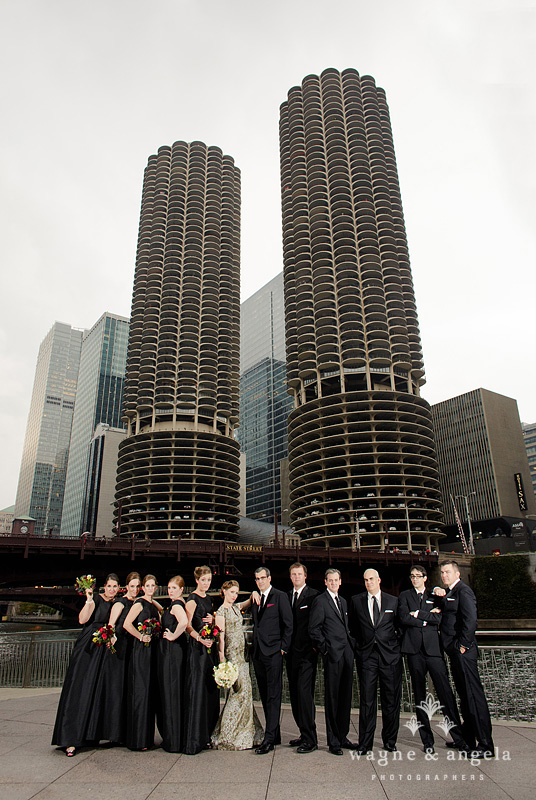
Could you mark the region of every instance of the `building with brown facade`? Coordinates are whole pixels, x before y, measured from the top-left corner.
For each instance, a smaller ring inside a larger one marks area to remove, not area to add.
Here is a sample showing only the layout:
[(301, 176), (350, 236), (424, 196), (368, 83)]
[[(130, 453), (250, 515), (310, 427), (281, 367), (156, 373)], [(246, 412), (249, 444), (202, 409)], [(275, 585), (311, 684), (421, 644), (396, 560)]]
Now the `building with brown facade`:
[[(459, 530), (455, 516), (455, 505), (467, 540), (472, 532), (476, 553), (486, 553), (498, 548), (503, 552), (529, 548), (531, 532), (535, 525), (536, 503), (517, 404), (514, 399), (480, 388), (433, 405), (432, 410), (446, 525), (447, 542), (459, 540)], [(504, 536), (510, 542), (498, 542)], [(467, 512), (469, 512), (471, 531), (467, 520)], [(495, 540), (485, 545), (484, 540)]]

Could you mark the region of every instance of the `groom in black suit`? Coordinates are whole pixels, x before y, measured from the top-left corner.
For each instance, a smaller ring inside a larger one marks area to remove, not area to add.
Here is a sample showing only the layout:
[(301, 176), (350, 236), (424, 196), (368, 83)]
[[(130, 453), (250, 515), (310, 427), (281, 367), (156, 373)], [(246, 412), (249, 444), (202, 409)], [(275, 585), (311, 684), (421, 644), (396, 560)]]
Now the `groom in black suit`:
[(453, 678), (459, 698), (463, 720), (462, 731), (473, 757), (479, 758), (493, 755), (494, 751), (490, 713), (478, 669), (478, 649), (476, 640), (477, 618), (477, 607), (475, 595), (470, 587), (461, 581), (458, 563), (452, 559), (440, 564), (441, 578), (448, 591), (436, 588), (433, 593), (442, 597), (442, 617), (440, 627), (441, 642), (450, 662)]
[(290, 745), (298, 747), (297, 752), (301, 754), (311, 752), (317, 749), (317, 735), (315, 721), (315, 708), (314, 695), (318, 656), (313, 647), (309, 633), (309, 620), (313, 601), (320, 593), (306, 584), (307, 569), (303, 564), (296, 562), (289, 567), (290, 578), (294, 588), (289, 593), (293, 616), (293, 631), (291, 645), (286, 659), (290, 698), (293, 716), (300, 732), (299, 738), (290, 741)]
[(260, 596), (260, 605), (253, 603), (252, 610), (254, 627), (253, 632), (253, 662), (265, 717), (265, 731), (264, 740), (255, 752), (260, 755), (270, 752), (281, 740), (279, 723), (281, 707), (283, 655), (289, 651), (293, 627), (292, 611), (287, 595), (271, 586), (270, 570), (264, 567), (260, 567), (255, 570), (255, 578)]
[(397, 621), (398, 599), (380, 590), (381, 578), (375, 569), (367, 569), (364, 574), (366, 592), (352, 597), (350, 609), (350, 629), (357, 642), (356, 659), (359, 677), (360, 694), (359, 737), (358, 752), (364, 754), (372, 749), (377, 715), (377, 686), (379, 680), (382, 714), (382, 736), (384, 748), (391, 752), (396, 751), (396, 741), (398, 732), (401, 697), (402, 664)]
[(348, 740), (350, 721), (353, 675), (353, 651), (355, 643), (349, 632), (346, 600), (340, 596), (341, 574), (339, 570), (331, 568), (325, 572), (326, 591), (315, 598), (311, 612), (309, 624), (309, 632), (313, 646), (322, 655), (324, 664), (326, 732), (329, 749), (333, 755), (343, 756), (343, 748), (355, 749), (356, 745)]

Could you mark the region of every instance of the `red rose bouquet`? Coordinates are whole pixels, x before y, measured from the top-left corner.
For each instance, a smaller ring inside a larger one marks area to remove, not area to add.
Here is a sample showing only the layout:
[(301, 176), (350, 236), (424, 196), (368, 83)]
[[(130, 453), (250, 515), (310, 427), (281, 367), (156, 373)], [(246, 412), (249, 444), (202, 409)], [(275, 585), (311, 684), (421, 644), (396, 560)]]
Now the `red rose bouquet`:
[(114, 626), (107, 624), (94, 632), (92, 639), (93, 643), (95, 643), (97, 647), (106, 646), (112, 654), (116, 654), (116, 650), (114, 646), (113, 640), (115, 636), (115, 630)]
[[(221, 629), (215, 625), (205, 624), (203, 628), (199, 631), (201, 638), (206, 639), (211, 639), (216, 640), (221, 633)], [(211, 653), (211, 647), (208, 647), (208, 652)]]
[[(155, 618), (150, 618), (138, 624), (138, 630), (142, 635), (148, 635), (152, 638), (158, 636), (161, 631), (161, 624), (159, 620)], [(151, 642), (143, 642), (144, 646), (149, 646)]]

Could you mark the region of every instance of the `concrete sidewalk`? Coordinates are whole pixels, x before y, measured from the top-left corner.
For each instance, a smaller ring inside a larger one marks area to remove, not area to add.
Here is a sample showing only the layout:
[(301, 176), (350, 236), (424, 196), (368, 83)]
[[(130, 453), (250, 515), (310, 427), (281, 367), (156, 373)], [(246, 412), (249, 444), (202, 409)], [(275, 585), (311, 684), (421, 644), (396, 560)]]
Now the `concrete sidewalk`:
[[(298, 755), (284, 743), (297, 734), (289, 708), (284, 708), (282, 720), (283, 745), (270, 754), (258, 756), (251, 751), (235, 752), (206, 751), (194, 757), (167, 753), (158, 747), (148, 752), (131, 752), (123, 748), (85, 750), (70, 759), (49, 744), (60, 690), (0, 689), (0, 800), (96, 800), (174, 800), (221, 799), (242, 800), (365, 800), (428, 800), (434, 798), (485, 800), (533, 800), (536, 796), (536, 724), (496, 723), (493, 731), (499, 758), (474, 764), (458, 760), (458, 754), (443, 747), (444, 737), (437, 731), (435, 760), (431, 760), (422, 753), (418, 733), (414, 737), (402, 718), (398, 743), (400, 754), (380, 752), (381, 739), (377, 738), (373, 760), (355, 758), (347, 751), (342, 758), (331, 755), (325, 745), (324, 714), (318, 713), (320, 749), (314, 753)], [(351, 740), (356, 740), (357, 714), (352, 714)]]

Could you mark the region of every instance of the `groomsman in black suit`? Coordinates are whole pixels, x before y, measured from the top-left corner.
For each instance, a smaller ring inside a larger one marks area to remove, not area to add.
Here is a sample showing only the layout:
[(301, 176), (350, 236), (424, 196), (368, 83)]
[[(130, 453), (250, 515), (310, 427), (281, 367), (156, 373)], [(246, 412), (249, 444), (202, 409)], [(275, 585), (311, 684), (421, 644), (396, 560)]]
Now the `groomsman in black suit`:
[(358, 752), (364, 754), (372, 750), (377, 716), (377, 686), (379, 680), (382, 714), (382, 736), (384, 748), (391, 752), (396, 751), (396, 741), (398, 732), (401, 697), (402, 664), (397, 621), (398, 599), (380, 590), (381, 578), (375, 569), (367, 569), (364, 574), (366, 592), (352, 597), (350, 609), (350, 629), (356, 640), (356, 658), (360, 689), (359, 737)]
[(434, 738), (430, 723), (430, 718), (423, 705), (426, 701), (427, 691), (426, 674), (430, 674), (444, 715), (453, 726), (450, 730), (455, 748), (466, 752), (468, 748), (463, 738), (459, 713), (451, 687), (439, 640), (439, 625), (441, 621), (439, 599), (426, 589), (427, 573), (424, 567), (416, 565), (411, 569), (410, 576), (413, 588), (402, 592), (399, 598), (399, 620), (403, 630), (402, 653), (406, 655), (413, 688), (417, 719), (420, 723), (419, 733), (426, 753), (434, 753)]
[(260, 596), (260, 604), (253, 603), (252, 610), (254, 627), (253, 634), (253, 663), (265, 716), (265, 729), (264, 740), (255, 752), (259, 754), (265, 754), (273, 750), (275, 745), (281, 742), (279, 721), (281, 708), (283, 654), (287, 653), (290, 646), (293, 626), (292, 611), (287, 595), (271, 586), (271, 577), (269, 569), (261, 567), (255, 570), (255, 578)]
[(313, 647), (309, 633), (309, 619), (314, 598), (320, 593), (306, 584), (307, 568), (297, 561), (289, 569), (293, 589), (289, 593), (293, 616), (293, 631), (291, 643), (286, 659), (290, 698), (293, 716), (300, 732), (299, 738), (290, 741), (290, 746), (296, 746), (299, 754), (311, 752), (317, 749), (317, 735), (315, 721), (315, 708), (314, 695), (318, 656)]
[(325, 713), (328, 745), (331, 754), (343, 756), (343, 748), (354, 749), (358, 746), (350, 742), (348, 738), (351, 708), (353, 673), (353, 649), (355, 643), (349, 631), (346, 600), (340, 596), (341, 575), (339, 570), (331, 568), (325, 572), (326, 591), (315, 598), (310, 616), (309, 631), (313, 647), (323, 656), (325, 691)]
[(460, 706), (463, 719), (462, 734), (474, 757), (494, 756), (494, 748), (490, 713), (478, 670), (478, 650), (476, 641), (477, 611), (476, 599), (472, 589), (461, 581), (458, 563), (452, 559), (441, 564), (441, 578), (448, 591), (436, 588), (434, 592), (442, 597), (442, 618), (440, 626), (440, 634), (443, 647), (449, 658), (454, 681), (460, 701)]

